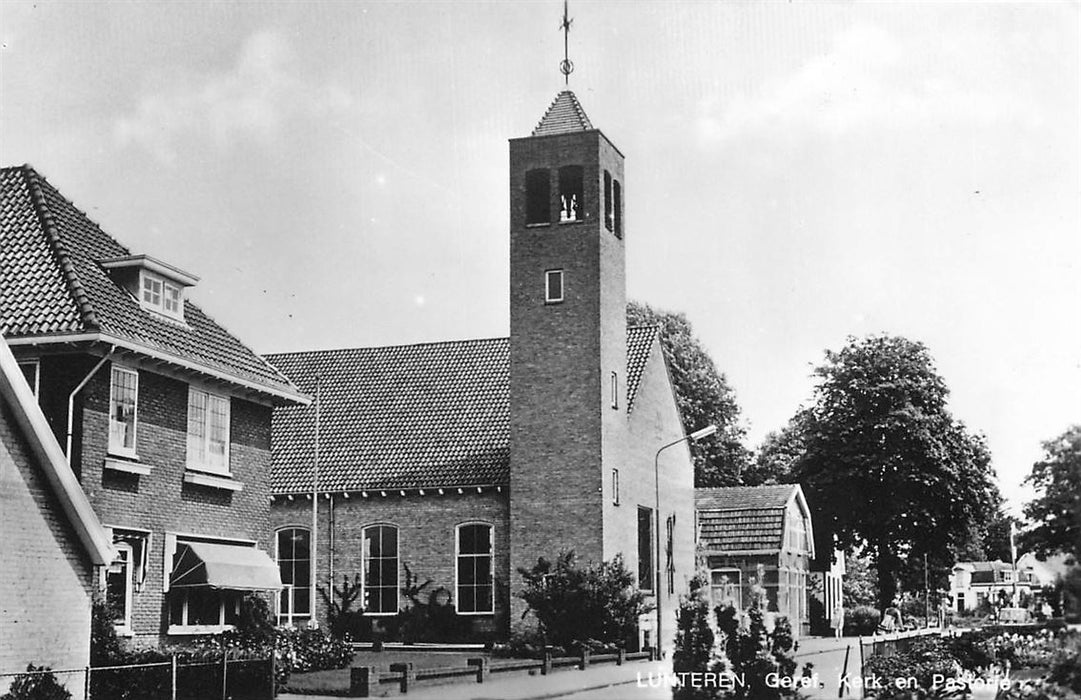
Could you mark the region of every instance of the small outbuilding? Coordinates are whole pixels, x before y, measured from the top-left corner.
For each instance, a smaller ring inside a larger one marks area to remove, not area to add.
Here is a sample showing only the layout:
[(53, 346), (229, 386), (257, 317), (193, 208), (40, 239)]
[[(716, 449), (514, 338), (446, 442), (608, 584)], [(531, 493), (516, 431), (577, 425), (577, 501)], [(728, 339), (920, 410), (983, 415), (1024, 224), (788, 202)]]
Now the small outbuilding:
[(709, 568), (711, 599), (714, 605), (729, 603), (742, 610), (750, 604), (753, 586), (760, 585), (765, 589), (768, 610), (787, 617), (796, 637), (809, 633), (810, 627), (808, 585), (815, 556), (814, 536), (810, 512), (801, 487), (797, 484), (752, 487), (696, 488), (697, 541)]

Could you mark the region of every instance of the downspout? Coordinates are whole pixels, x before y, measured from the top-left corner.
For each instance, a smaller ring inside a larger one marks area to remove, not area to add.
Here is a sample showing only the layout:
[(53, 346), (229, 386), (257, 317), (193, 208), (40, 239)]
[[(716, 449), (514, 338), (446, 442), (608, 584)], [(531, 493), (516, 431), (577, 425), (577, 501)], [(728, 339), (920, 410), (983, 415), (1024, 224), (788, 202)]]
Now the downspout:
[(328, 534), (329, 541), (327, 554), (328, 560), (328, 587), (332, 589), (334, 578), (334, 557), (335, 535), (335, 523), (336, 519), (334, 494), (328, 494), (329, 500), (328, 517), (329, 515)]
[(102, 366), (111, 359), (112, 354), (115, 350), (116, 346), (112, 345), (106, 355), (99, 361), (73, 390), (69, 396), (67, 410), (66, 456), (71, 468), (74, 415), (74, 401), (76, 396), (93, 377)]

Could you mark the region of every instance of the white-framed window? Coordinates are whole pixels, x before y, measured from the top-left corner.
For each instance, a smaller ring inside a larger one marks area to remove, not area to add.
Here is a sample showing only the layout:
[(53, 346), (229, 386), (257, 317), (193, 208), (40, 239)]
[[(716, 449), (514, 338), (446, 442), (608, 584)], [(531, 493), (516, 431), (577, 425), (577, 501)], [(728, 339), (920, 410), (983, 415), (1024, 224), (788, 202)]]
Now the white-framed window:
[(189, 387), (187, 439), (187, 466), (193, 469), (229, 475), (229, 444), (230, 400), (226, 397)]
[(559, 303), (564, 301), (564, 273), (562, 269), (545, 270), (545, 303)]
[(283, 624), (291, 624), (294, 618), (307, 618), (311, 617), (312, 600), (311, 531), (307, 528), (293, 527), (278, 530), (276, 536), (276, 559), (283, 588), (280, 593), (278, 611), (279, 622)]
[(612, 472), (611, 486), (612, 488), (612, 501), (614, 505), (620, 505), (619, 474), (619, 470), (613, 467)]
[(175, 635), (200, 634), (216, 634), (234, 628), (239, 618), (240, 602), (242, 595), (241, 591), (207, 588), (176, 588), (169, 592), (169, 621), (168, 634)]
[(234, 628), (239, 618), (240, 603), (245, 591), (205, 587), (171, 586), (171, 580), (183, 572), (183, 561), (187, 544), (198, 542), (231, 545), (239, 547), (252, 547), (256, 544), (249, 540), (235, 540), (191, 534), (166, 532), (164, 536), (162, 589), (168, 606), (168, 620), (167, 635), (178, 635), (217, 634)]
[(111, 378), (109, 418), (109, 437), (108, 452), (113, 454), (131, 457), (136, 456), (136, 443), (138, 388), (139, 375), (137, 371), (113, 365), (111, 373)]
[(25, 360), (17, 363), (25, 378), (34, 396), (39, 398), (40, 372), (40, 362), (37, 360)]
[(362, 605), (366, 615), (393, 615), (398, 613), (399, 593), (399, 570), (398, 527), (388, 524), (377, 524), (364, 527), (362, 542)]
[(134, 558), (132, 546), (125, 542), (116, 542), (117, 557), (104, 570), (104, 601), (111, 620), (118, 633), (128, 635), (132, 634), (132, 611)]
[(491, 524), (474, 522), (461, 524), (456, 527), (456, 585), (457, 613), (462, 614), (489, 614), (494, 612), (494, 573), (493, 568), (494, 546), (494, 528)]
[(145, 270), (140, 273), (139, 300), (141, 305), (145, 308), (179, 319), (183, 318), (183, 294), (182, 287)]
[(612, 409), (619, 409), (619, 390), (618, 373), (614, 371), (610, 375), (610, 400)]
[(710, 570), (710, 596), (711, 606), (730, 605), (739, 611), (743, 611), (741, 582), (742, 573), (740, 569), (731, 567), (714, 569)]

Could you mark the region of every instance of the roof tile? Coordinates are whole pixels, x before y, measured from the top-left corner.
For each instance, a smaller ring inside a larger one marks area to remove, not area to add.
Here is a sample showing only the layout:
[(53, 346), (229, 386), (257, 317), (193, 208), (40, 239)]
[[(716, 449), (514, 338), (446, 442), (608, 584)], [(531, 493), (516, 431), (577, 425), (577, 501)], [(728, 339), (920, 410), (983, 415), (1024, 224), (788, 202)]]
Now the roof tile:
[[(273, 416), (272, 491), (278, 495), (311, 491), (315, 453), (315, 417), (319, 410), (319, 491), (339, 491), (471, 487), (509, 484), (509, 339), (498, 338), (413, 345), (275, 354), (267, 358), (309, 395), (320, 397), (312, 405), (278, 407)], [(628, 378), (628, 412), (656, 331), (654, 327), (628, 328)]]
[(105, 232), (29, 166), (0, 169), (0, 334), (10, 337), (42, 336), (99, 331), (150, 349), (281, 392), (295, 393), (295, 387), (280, 373), (192, 303), (185, 301), (184, 323), (167, 320), (145, 310), (131, 294), (114, 282), (97, 261), (130, 254), (128, 250)]
[(592, 130), (593, 126), (573, 92), (566, 90), (559, 93), (532, 133), (532, 136), (543, 136)]

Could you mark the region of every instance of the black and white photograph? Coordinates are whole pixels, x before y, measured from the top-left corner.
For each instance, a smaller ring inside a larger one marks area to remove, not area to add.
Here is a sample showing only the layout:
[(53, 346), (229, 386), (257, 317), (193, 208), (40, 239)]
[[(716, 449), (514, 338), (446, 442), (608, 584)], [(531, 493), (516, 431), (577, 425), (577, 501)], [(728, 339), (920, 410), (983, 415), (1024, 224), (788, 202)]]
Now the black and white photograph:
[(317, 700), (367, 696), (425, 700), (1069, 700), (1081, 700), (1081, 1), (715, 0), (0, 0), (0, 700)]

